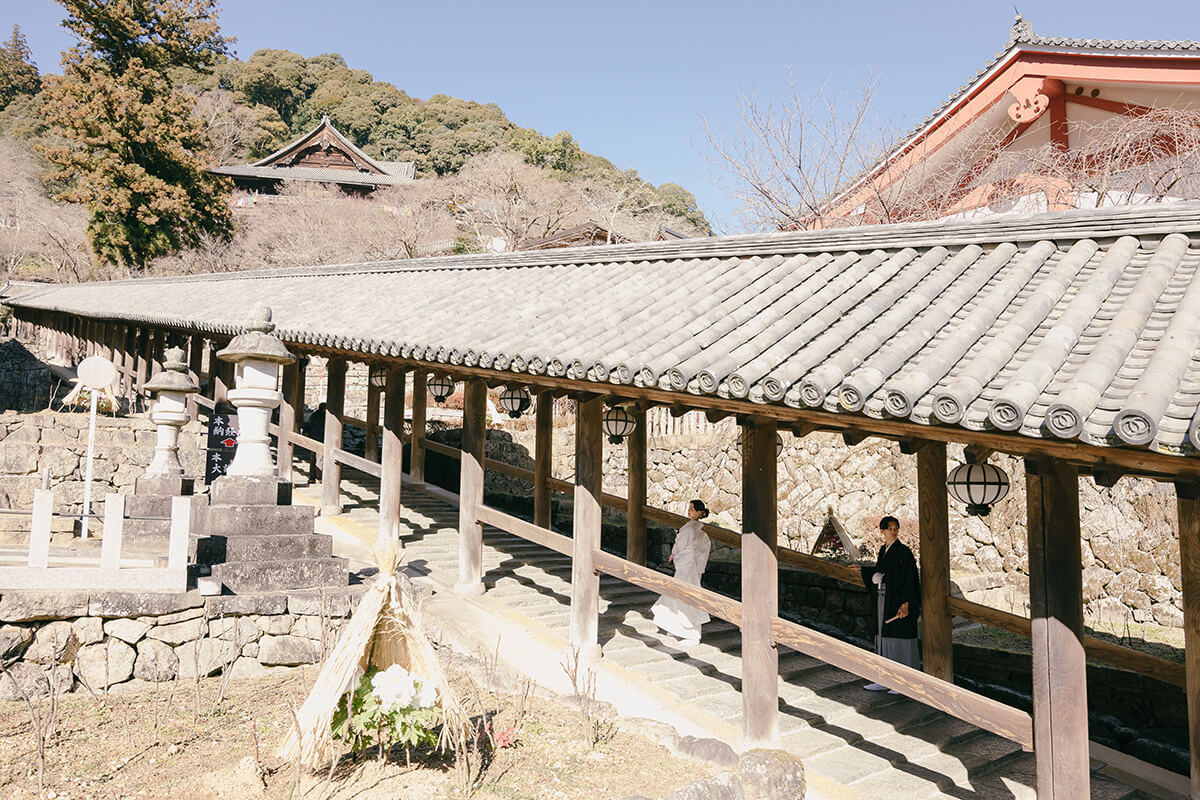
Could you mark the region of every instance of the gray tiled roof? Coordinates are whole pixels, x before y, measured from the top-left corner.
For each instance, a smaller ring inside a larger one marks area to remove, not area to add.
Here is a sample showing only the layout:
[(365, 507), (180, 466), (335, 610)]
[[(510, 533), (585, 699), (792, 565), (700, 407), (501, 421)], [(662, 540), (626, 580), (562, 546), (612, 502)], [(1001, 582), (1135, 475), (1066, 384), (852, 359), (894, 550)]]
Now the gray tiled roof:
[(407, 185), (413, 182), (412, 175), (379, 174), (347, 169), (299, 167), (276, 167), (238, 166), (219, 166), (211, 170), (215, 174), (231, 177), (247, 177), (288, 181), (310, 181), (330, 183), (378, 186)]
[(260, 300), (274, 308), (278, 334), (287, 341), (443, 364), (642, 386), (921, 423), (1016, 431), (1025, 436), (1070, 438), (1097, 445), (1144, 445), (1161, 452), (1196, 453), (1200, 399), (1200, 202), (1032, 216), (739, 236), (242, 273), (57, 286), (24, 294), (9, 304), (231, 334), (240, 332), (249, 307)]

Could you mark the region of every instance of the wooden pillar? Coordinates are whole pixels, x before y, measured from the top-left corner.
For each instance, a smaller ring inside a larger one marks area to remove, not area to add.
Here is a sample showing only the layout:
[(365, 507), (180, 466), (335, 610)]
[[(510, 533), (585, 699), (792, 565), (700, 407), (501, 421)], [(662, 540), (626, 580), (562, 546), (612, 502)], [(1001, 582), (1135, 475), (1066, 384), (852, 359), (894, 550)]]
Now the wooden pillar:
[(295, 398), (294, 404), (296, 411), (296, 418), (294, 430), (300, 431), (306, 415), (306, 397), (307, 371), (310, 361), (309, 357), (305, 355), (300, 355), (297, 362), (298, 368), (296, 377)]
[[(195, 333), (190, 336), (188, 346), (188, 373), (197, 386), (201, 386), (200, 379), (204, 348), (204, 340), (200, 335)], [(198, 418), (198, 411), (199, 407), (195, 400), (196, 392), (188, 395), (187, 410), (190, 418), (194, 420)]]
[(594, 571), (592, 553), (601, 547), (601, 508), (603, 449), (602, 425), (603, 397), (588, 395), (578, 399), (575, 438), (575, 473), (571, 595), (570, 645), (578, 650), (581, 657), (594, 658), (601, 654), (598, 642), (599, 580)]
[(134, 381), (133, 389), (135, 394), (131, 400), (131, 408), (134, 403), (142, 405), (143, 388), (149, 377), (150, 359), (150, 345), (149, 330), (143, 327), (138, 329)]
[(281, 481), (291, 483), (294, 455), (294, 449), (291, 436), (297, 429), (296, 422), (298, 414), (303, 415), (303, 408), (296, 405), (296, 388), (299, 369), (298, 360), (284, 366), (282, 372), (281, 392), (282, 397), (279, 409), (277, 445), (277, 473)]
[(486, 435), (486, 382), (482, 379), (473, 379), (466, 382), (464, 392), (462, 436), (461, 441), (459, 531), (459, 575), (455, 590), (465, 594), (482, 594), (484, 590), (482, 579), (482, 527), (477, 518), (477, 509), (483, 502), (484, 480), (484, 459)]
[(1176, 485), (1184, 623), (1186, 679), (1186, 705), (1191, 759), (1190, 779), (1191, 785), (1190, 797), (1194, 800), (1200, 799), (1200, 484), (1180, 481)]
[(151, 376), (156, 375), (163, 371), (164, 355), (167, 344), (167, 331), (163, 329), (157, 329), (152, 331), (153, 337), (153, 342), (151, 352)]
[(428, 374), (420, 369), (413, 372), (413, 389), (412, 432), (410, 440), (410, 478), (414, 484), (423, 485), (425, 481), (425, 451), (424, 444), (426, 429), (426, 414), (428, 395), (426, 383)]
[(336, 461), (334, 451), (342, 446), (346, 372), (348, 364), (344, 358), (332, 356), (327, 360), (327, 381), (326, 414), (324, 433), (324, 451), (322, 463), (322, 516), (341, 514), (340, 477), (340, 463)]
[(402, 494), (403, 456), (403, 434), (405, 410), (405, 369), (393, 367), (386, 372), (386, 384), (383, 391), (385, 406), (384, 410), (379, 507), (379, 527), (378, 536), (381, 542), (398, 540), (400, 533), (400, 514)]
[(1037, 796), (1042, 800), (1061, 800), (1089, 797), (1089, 757), (1085, 655), (1082, 640), (1082, 577), (1077, 468), (1054, 459), (1027, 459), (1026, 468), (1034, 711), (1034, 744), (1036, 767)]
[(646, 410), (639, 405), (629, 409), (635, 418), (635, 428), (626, 440), (627, 454), (627, 500), (626, 517), (627, 521), (626, 558), (639, 565), (646, 565), (647, 533), (644, 512), (647, 490), (647, 445)]
[(534, 473), (534, 524), (547, 529), (551, 527), (551, 493), (549, 482), (552, 470), (553, 446), (553, 394), (547, 390), (536, 394)]
[(228, 380), (227, 362), (221, 361), (217, 356), (218, 351), (222, 348), (222, 344), (210, 339), (209, 346), (209, 362), (211, 397), (215, 403), (226, 403), (228, 399), (227, 394), (230, 387)]
[(378, 373), (379, 368), (369, 366), (368, 371), (367, 399), (366, 401), (364, 455), (368, 460), (379, 461), (379, 409), (381, 393), (381, 388), (375, 385), (374, 379)]
[(134, 387), (136, 382), (137, 340), (136, 328), (131, 325), (125, 325), (122, 329), (121, 337), (122, 359), (123, 370), (121, 376), (121, 394), (126, 400), (131, 413), (134, 408)]
[(922, 657), (925, 672), (946, 681), (953, 681), (953, 672), (951, 618), (947, 604), (950, 593), (949, 540), (946, 446), (943, 442), (924, 442), (917, 453), (920, 557), (921, 565), (921, 610), (923, 621)]
[(778, 738), (778, 652), (771, 634), (771, 622), (778, 614), (776, 423), (772, 420), (755, 419), (743, 426), (742, 513), (742, 653), (743, 747), (771, 746)]

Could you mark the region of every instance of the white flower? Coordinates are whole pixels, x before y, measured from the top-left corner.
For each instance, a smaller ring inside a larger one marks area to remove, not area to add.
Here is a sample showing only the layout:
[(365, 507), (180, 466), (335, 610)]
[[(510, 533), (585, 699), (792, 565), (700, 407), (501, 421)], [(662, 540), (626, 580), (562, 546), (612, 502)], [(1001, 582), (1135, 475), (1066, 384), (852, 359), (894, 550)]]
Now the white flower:
[(422, 678), (418, 682), (418, 687), (413, 702), (414, 707), (419, 708), (426, 708), (434, 706), (437, 701), (437, 688), (434, 681)]
[(371, 680), (372, 686), (372, 692), (378, 699), (383, 709), (404, 708), (411, 705), (416, 691), (414, 677), (400, 665), (396, 664), (374, 675)]

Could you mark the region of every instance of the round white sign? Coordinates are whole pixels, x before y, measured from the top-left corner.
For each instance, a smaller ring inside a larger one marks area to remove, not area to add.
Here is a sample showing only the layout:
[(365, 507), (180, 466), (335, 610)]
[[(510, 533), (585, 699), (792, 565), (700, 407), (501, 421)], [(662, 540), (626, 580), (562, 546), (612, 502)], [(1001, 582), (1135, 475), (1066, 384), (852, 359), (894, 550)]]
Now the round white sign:
[(116, 368), (112, 361), (102, 356), (95, 355), (84, 359), (77, 367), (76, 372), (81, 383), (89, 388), (98, 389), (109, 387), (114, 381), (117, 375)]

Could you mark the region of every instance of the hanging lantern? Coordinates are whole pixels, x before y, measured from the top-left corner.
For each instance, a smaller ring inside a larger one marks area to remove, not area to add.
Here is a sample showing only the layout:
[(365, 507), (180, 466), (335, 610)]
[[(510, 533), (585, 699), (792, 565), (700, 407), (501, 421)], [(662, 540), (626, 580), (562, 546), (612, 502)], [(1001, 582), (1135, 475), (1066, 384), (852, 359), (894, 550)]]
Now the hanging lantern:
[(614, 406), (605, 410), (602, 419), (602, 425), (604, 432), (608, 437), (609, 442), (613, 444), (619, 444), (636, 429), (636, 416), (623, 406)]
[(438, 404), (444, 403), (447, 398), (455, 392), (455, 382), (448, 377), (439, 375), (434, 377), (429, 380), (427, 386), (428, 390)]
[(1007, 496), (1009, 489), (1009, 479), (1003, 470), (989, 463), (980, 464), (963, 464), (952, 470), (947, 479), (947, 488), (950, 495), (960, 502), (966, 504), (968, 514), (975, 516), (986, 516), (990, 511), (991, 506)]
[(501, 394), (499, 398), (500, 407), (513, 419), (519, 418), (524, 412), (530, 408), (532, 401), (530, 394), (524, 387), (508, 387)]
[(379, 388), (385, 388), (387, 381), (387, 370), (380, 367), (372, 367), (370, 371), (369, 380), (371, 386)]
[[(784, 446), (783, 440), (781, 435), (777, 433), (776, 438), (776, 459), (781, 456)], [(736, 446), (740, 454), (743, 450), (743, 441), (744, 435), (740, 434), (736, 441)]]

